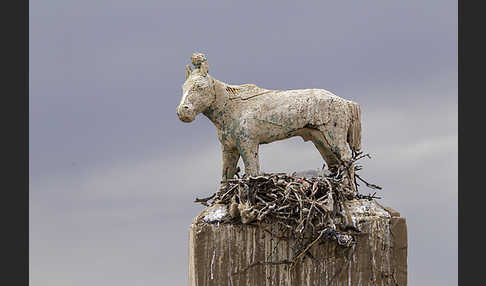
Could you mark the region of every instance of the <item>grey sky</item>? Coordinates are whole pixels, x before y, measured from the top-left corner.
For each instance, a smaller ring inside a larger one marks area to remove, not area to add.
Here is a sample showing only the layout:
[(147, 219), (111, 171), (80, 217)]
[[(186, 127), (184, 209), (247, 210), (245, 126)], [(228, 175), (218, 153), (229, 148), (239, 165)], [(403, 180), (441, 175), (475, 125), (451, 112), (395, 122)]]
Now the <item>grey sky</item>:
[[(187, 231), (192, 219), (203, 208), (191, 202), (197, 196), (203, 196), (215, 191), (220, 175), (221, 157), (215, 129), (203, 115), (191, 124), (180, 123), (175, 113), (184, 79), (184, 67), (194, 51), (207, 53), (211, 76), (229, 83), (255, 83), (263, 87), (276, 89), (323, 88), (362, 104), (363, 146), (374, 158), (364, 161), (363, 177), (384, 187), (382, 203), (398, 210), (407, 218), (409, 242), (409, 285), (457, 285), (457, 1), (289, 1), (183, 1), (170, 3), (162, 1), (93, 0), (77, 1), (33, 0), (30, 4), (30, 280), (34, 286), (81, 285), (179, 285), (187, 283)], [(293, 171), (319, 168), (323, 162), (312, 144), (294, 138), (261, 146), (261, 166), (266, 171)]]

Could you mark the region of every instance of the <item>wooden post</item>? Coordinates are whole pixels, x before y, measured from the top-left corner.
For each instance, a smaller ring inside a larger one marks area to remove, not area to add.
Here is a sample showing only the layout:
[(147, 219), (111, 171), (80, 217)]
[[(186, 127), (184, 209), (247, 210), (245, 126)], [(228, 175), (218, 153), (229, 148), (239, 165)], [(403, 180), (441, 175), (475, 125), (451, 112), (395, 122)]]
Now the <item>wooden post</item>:
[(361, 200), (346, 201), (354, 224), (361, 230), (356, 237), (356, 243), (349, 248), (338, 245), (336, 241), (325, 240), (312, 246), (309, 251), (311, 255), (304, 256), (291, 268), (289, 263), (295, 258), (297, 249), (292, 249), (293, 241), (275, 239), (286, 234), (275, 224), (264, 224), (256, 225), (205, 223), (200, 214), (194, 221), (189, 230), (189, 286), (230, 285), (347, 285), (359, 286), (364, 285), (407, 285), (407, 233), (406, 220), (396, 211), (383, 207), (375, 201)]

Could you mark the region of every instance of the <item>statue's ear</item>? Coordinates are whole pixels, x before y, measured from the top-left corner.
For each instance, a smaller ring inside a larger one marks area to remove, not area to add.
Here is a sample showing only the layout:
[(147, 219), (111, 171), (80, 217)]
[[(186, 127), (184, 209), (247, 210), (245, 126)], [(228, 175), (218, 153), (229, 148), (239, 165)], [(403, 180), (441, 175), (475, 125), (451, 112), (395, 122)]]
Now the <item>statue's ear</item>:
[(188, 65), (186, 65), (186, 81), (190, 75), (192, 71), (190, 66)]
[(200, 65), (200, 71), (203, 76), (206, 76), (208, 74), (209, 70), (209, 66), (207, 61), (203, 61)]

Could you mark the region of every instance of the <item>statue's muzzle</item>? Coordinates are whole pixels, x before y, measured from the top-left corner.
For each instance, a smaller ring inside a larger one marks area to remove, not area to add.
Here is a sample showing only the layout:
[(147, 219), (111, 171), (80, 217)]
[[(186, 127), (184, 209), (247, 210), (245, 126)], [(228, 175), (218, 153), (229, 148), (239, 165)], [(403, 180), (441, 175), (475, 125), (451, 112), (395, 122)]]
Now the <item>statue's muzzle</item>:
[(176, 111), (178, 116), (181, 121), (188, 123), (193, 121), (195, 117), (196, 116), (193, 116), (191, 108), (187, 105), (179, 105)]

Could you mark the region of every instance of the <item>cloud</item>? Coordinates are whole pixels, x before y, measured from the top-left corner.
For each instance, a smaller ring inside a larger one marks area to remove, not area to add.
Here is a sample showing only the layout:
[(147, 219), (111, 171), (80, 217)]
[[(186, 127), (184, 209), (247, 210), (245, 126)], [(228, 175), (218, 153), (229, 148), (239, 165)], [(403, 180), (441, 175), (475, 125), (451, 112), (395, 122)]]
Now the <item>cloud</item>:
[[(363, 148), (373, 156), (371, 160), (363, 159), (362, 177), (384, 187), (382, 203), (397, 209), (407, 218), (409, 230), (409, 285), (456, 285), (457, 281), (457, 6), (454, 1), (441, 1), (439, 10), (436, 1), (415, 1), (367, 3), (322, 2), (303, 6), (291, 1), (277, 6), (270, 3), (259, 3), (258, 9), (246, 3), (188, 1), (170, 4), (159, 1), (95, 1), (71, 2), (52, 0), (31, 3), (30, 10), (30, 162), (30, 280), (34, 285), (127, 285), (184, 284), (187, 276), (187, 231), (192, 218), (203, 208), (191, 201), (216, 191), (220, 177), (221, 155), (214, 128), (209, 121), (200, 118), (190, 125), (182, 125), (175, 116), (174, 108), (179, 100), (185, 65), (194, 50), (207, 53), (212, 76), (229, 83), (252, 83), (274, 89), (324, 88), (361, 104), (363, 124)], [(260, 146), (261, 165), (264, 171), (298, 171), (321, 168), (322, 160), (312, 143), (294, 138)]]
[[(146, 272), (148, 281), (157, 281), (160, 277), (155, 267), (131, 267), (131, 262), (120, 259), (121, 254), (140, 263), (154, 263), (175, 270), (167, 276), (177, 282), (184, 271), (175, 269), (187, 265), (186, 257), (179, 254), (187, 252), (187, 228), (191, 220), (202, 208), (191, 202), (197, 196), (202, 197), (215, 191), (220, 177), (221, 160), (220, 147), (212, 142), (200, 145), (198, 149), (174, 149), (169, 152), (155, 153), (151, 158), (140, 160), (120, 161), (116, 164), (94, 168), (80, 177), (76, 174), (47, 177), (31, 186), (31, 237), (34, 277), (43, 280), (42, 276), (57, 269), (64, 269), (67, 281), (70, 277), (79, 277), (102, 266), (107, 268), (105, 275), (97, 272), (90, 278), (85, 278), (84, 283), (103, 280), (107, 283), (117, 283), (115, 272), (124, 271), (127, 281), (137, 281), (136, 276)], [(422, 266), (435, 273), (448, 269), (454, 272), (456, 243), (457, 209), (457, 134), (454, 124), (437, 132), (428, 133), (436, 124), (430, 117), (428, 109), (402, 108), (395, 112), (378, 106), (367, 117), (365, 147), (373, 150), (373, 160), (363, 159), (363, 176), (373, 182), (386, 187), (379, 195), (384, 196), (383, 203), (397, 209), (407, 218), (409, 231), (409, 272), (417, 274), (410, 277), (411, 283), (428, 280), (438, 281), (434, 274), (421, 273)], [(319, 154), (313, 145), (297, 137), (261, 146), (261, 164), (265, 171), (296, 171), (319, 168), (322, 162)], [(71, 262), (79, 267), (73, 268), (59, 262), (66, 257), (67, 248), (72, 250)], [(416, 129), (418, 121), (423, 132), (414, 132), (415, 138), (410, 138), (402, 131)], [(438, 106), (438, 111), (455, 110), (454, 102)], [(177, 267), (166, 262), (168, 258), (160, 253), (177, 258)], [(386, 129), (386, 140), (372, 137)], [(448, 263), (437, 263), (434, 256), (442, 256)], [(51, 264), (40, 264), (41, 257), (49, 257)], [(442, 233), (446, 238), (436, 241), (436, 233)], [(448, 255), (442, 253), (444, 248), (449, 249)], [(442, 117), (452, 114), (443, 112)], [(426, 258), (421, 252), (429, 253)], [(440, 265), (430, 268), (429, 264)], [(139, 240), (150, 242), (140, 244)], [(55, 245), (47, 242), (56, 241)]]

